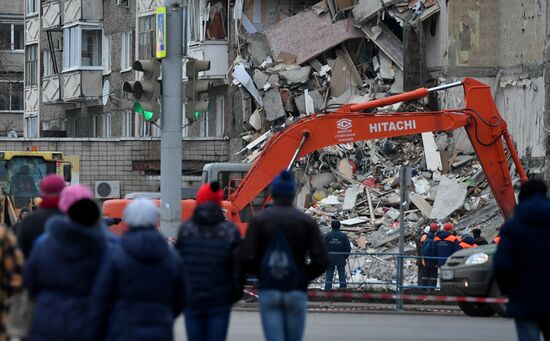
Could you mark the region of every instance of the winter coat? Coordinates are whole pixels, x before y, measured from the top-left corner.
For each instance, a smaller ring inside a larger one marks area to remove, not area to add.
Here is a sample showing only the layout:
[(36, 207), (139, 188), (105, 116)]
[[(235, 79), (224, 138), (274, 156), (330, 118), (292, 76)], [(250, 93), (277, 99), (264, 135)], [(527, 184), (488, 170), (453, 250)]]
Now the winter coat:
[(459, 246), (458, 238), (448, 231), (438, 231), (435, 236), (434, 240), (438, 259), (438, 266), (444, 265), (448, 257), (457, 251), (461, 249), (460, 244)]
[(66, 216), (54, 216), (48, 222), (45, 227), (49, 232), (46, 238), (34, 246), (29, 259), (24, 269), (24, 282), (29, 291), (30, 295), (36, 299), (36, 303), (30, 333), (30, 340), (55, 340), (59, 341), (84, 340), (84, 332), (88, 326), (87, 320), (88, 310), (92, 305), (89, 299), (97, 272), (105, 253), (106, 245), (105, 237), (101, 226), (90, 227), (80, 225), (71, 221)]
[(180, 313), (183, 307), (183, 285), (182, 264), (179, 256), (168, 244), (155, 227), (130, 229), (120, 240), (118, 244), (113, 244), (100, 269), (93, 292), (89, 331), (95, 333), (88, 340), (173, 340), (173, 321)]
[(186, 289), (186, 308), (199, 310), (231, 305), (241, 297), (244, 283), (244, 274), (238, 258), (241, 239), (239, 232), (234, 224), (226, 220), (222, 210), (219, 206), (211, 202), (207, 202), (196, 207), (191, 219), (187, 220), (180, 228), (175, 246), (180, 255), (183, 262), (183, 270)]
[[(333, 230), (327, 233), (323, 237), (323, 241), (327, 251), (329, 252), (330, 261), (334, 263), (343, 262), (348, 258), (351, 250), (351, 247), (349, 239), (346, 234), (338, 230)], [(335, 253), (337, 254), (330, 254)]]
[(477, 245), (475, 242), (474, 238), (472, 236), (468, 236), (464, 238), (463, 238), (459, 244), (462, 249), (466, 248), (477, 247)]
[(488, 245), (488, 241), (483, 237), (480, 236), (480, 237), (475, 238), (474, 240), (475, 244), (479, 246), (480, 245)]
[(6, 340), (5, 329), (5, 324), (6, 301), (13, 296), (21, 293), (22, 289), (23, 253), (17, 248), (15, 236), (6, 227), (0, 226), (0, 310), (0, 341)]
[(40, 235), (44, 233), (46, 223), (51, 216), (63, 214), (56, 208), (44, 208), (40, 207), (24, 218), (19, 224), (17, 235), (17, 242), (26, 259), (28, 259), (34, 242)]
[(501, 239), (494, 258), (494, 268), (497, 281), (502, 292), (509, 297), (508, 314), (512, 317), (524, 318), (528, 317), (550, 318), (550, 262), (550, 199), (541, 196), (537, 196), (519, 203), (515, 210), (514, 217), (503, 226), (500, 232)]
[(437, 257), (437, 247), (434, 240), (435, 236), (435, 233), (430, 231), (426, 236), (425, 240), (422, 243), (422, 255), (424, 256), (423, 261), (424, 266), (432, 268), (437, 267), (438, 263), (438, 259), (431, 257)]
[[(316, 222), (310, 217), (289, 204), (276, 203), (271, 207), (267, 208), (252, 218), (249, 224), (242, 250), (242, 258), (248, 271), (259, 278), (263, 257), (271, 240), (281, 228), (282, 229), (293, 255), (295, 263), (301, 275), (298, 282), (299, 289), (306, 291), (309, 282), (325, 272), (328, 264), (328, 255), (323, 242), (322, 237)], [(306, 256), (311, 260), (306, 265)], [(262, 282), (259, 287), (262, 288)]]

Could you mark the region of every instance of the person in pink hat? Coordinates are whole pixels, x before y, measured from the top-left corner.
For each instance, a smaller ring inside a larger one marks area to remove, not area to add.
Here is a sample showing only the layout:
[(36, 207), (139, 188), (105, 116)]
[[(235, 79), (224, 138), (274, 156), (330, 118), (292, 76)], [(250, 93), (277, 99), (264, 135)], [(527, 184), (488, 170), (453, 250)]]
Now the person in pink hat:
[(30, 340), (85, 340), (90, 305), (89, 300), (96, 275), (107, 249), (106, 236), (102, 228), (100, 209), (94, 200), (89, 188), (79, 185), (64, 188), (59, 197), (59, 209), (64, 214), (51, 217), (46, 224), (46, 234), (34, 246), (24, 270), (24, 283), (31, 297), (35, 298), (36, 304), (30, 330)]
[(26, 259), (29, 257), (32, 247), (35, 241), (40, 235), (44, 233), (44, 228), (46, 223), (49, 218), (55, 215), (61, 214), (58, 207), (61, 192), (66, 186), (63, 178), (56, 174), (50, 174), (43, 178), (40, 183), (40, 196), (42, 200), (38, 208), (23, 219), (20, 223), (17, 233), (18, 244)]

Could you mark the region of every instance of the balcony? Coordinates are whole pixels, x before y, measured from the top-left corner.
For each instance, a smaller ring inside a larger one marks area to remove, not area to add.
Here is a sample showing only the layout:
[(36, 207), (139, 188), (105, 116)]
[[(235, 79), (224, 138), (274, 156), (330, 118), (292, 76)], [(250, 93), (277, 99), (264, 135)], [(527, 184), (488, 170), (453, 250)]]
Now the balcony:
[(63, 23), (65, 25), (76, 22), (80, 21), (93, 20), (99, 20), (103, 19), (103, 0), (64, 0)]
[(61, 79), (62, 89), (62, 101), (70, 103), (83, 103), (86, 105), (101, 105), (102, 85), (102, 74), (101, 70), (75, 70), (73, 71), (64, 72)]
[(225, 83), (227, 82), (226, 75), (229, 68), (229, 63), (228, 52), (229, 44), (227, 40), (206, 40), (199, 42), (191, 42), (188, 46), (188, 53), (191, 57), (204, 60), (210, 60), (211, 64), (210, 70), (199, 73), (199, 76), (204, 79), (217, 80), (221, 80)]
[(45, 30), (56, 30), (60, 29), (61, 25), (61, 16), (60, 1), (49, 1), (42, 4), (42, 28)]
[(46, 104), (57, 103), (61, 100), (60, 91), (60, 77), (56, 75), (54, 76), (44, 77), (42, 80), (42, 102)]

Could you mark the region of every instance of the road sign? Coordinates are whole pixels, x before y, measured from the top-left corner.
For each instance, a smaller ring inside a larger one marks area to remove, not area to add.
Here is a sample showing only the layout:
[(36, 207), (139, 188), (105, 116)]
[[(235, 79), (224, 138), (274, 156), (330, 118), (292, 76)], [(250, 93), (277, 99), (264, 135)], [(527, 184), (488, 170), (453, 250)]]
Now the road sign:
[(166, 7), (158, 7), (156, 10), (156, 59), (166, 58)]

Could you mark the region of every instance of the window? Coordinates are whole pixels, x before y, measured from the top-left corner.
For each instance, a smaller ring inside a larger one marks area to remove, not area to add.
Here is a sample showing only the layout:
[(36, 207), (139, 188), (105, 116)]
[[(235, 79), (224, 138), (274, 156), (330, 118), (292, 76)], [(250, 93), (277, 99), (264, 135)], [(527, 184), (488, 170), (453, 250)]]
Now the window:
[(103, 134), (105, 138), (110, 138), (112, 134), (111, 133), (111, 121), (112, 116), (111, 113), (108, 113), (103, 116), (103, 125), (104, 129), (103, 130), (104, 134)]
[(209, 124), (208, 120), (209, 112), (204, 112), (199, 115), (198, 120), (200, 130), (199, 133), (199, 137), (208, 137), (209, 135), (208, 131), (209, 129)]
[(95, 26), (88, 26), (78, 25), (64, 29), (63, 44), (63, 58), (64, 70), (68, 70), (78, 68), (95, 69), (102, 68), (102, 30)]
[(0, 111), (16, 111), (23, 112), (23, 93), (24, 93), (22, 81), (6, 81), (0, 80)]
[(25, 117), (25, 137), (29, 138), (33, 138), (38, 137), (38, 116), (27, 116), (29, 117)]
[(197, 0), (192, 0), (189, 9), (189, 35), (190, 41), (217, 40), (226, 40), (228, 35), (227, 16), (227, 0), (220, 0), (208, 1), (208, 6), (205, 6), (205, 1)]
[(154, 58), (155, 56), (155, 22), (154, 20), (155, 16), (151, 16), (141, 17), (138, 20), (138, 46), (138, 55), (139, 59)]
[(122, 136), (125, 137), (132, 137), (133, 135), (133, 117), (134, 113), (131, 111), (127, 111), (123, 113), (122, 128)]
[(129, 0), (116, 0), (116, 6), (125, 7), (129, 7)]
[(132, 45), (131, 32), (123, 32), (121, 38), (121, 44), (122, 48), (121, 55), (121, 71), (127, 71), (131, 70), (131, 61), (132, 55), (131, 57)]
[(103, 73), (105, 75), (111, 73), (111, 45), (112, 39), (111, 41), (111, 36), (104, 36), (103, 39), (102, 57)]
[(37, 44), (33, 44), (26, 47), (25, 60), (25, 85), (28, 86), (37, 85), (37, 64), (38, 59), (37, 52)]
[(19, 51), (23, 49), (23, 25), (14, 24), (6, 23), (2, 23), (0, 26), (0, 50), (10, 50)]
[(221, 138), (224, 134), (224, 98), (223, 96), (219, 96), (216, 100), (216, 136)]
[(43, 49), (43, 75), (44, 77), (48, 77), (54, 75), (52, 57), (51, 53), (49, 49), (45, 49), (44, 51)]
[(26, 6), (27, 4), (26, 11), (27, 15), (34, 14), (38, 13), (38, 0), (26, 0)]

